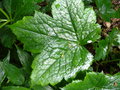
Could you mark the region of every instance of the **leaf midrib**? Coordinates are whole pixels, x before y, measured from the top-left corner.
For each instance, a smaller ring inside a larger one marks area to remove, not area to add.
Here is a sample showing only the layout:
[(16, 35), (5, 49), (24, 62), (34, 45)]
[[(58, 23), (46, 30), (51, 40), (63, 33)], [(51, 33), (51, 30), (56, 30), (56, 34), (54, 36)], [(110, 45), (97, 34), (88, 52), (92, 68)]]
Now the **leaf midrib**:
[(79, 42), (79, 38), (77, 34), (77, 28), (73, 20), (72, 15), (71, 15), (69, 6), (67, 0), (65, 0), (66, 2), (68, 12), (70, 19), (72, 25), (76, 35), (78, 43), (81, 44)]

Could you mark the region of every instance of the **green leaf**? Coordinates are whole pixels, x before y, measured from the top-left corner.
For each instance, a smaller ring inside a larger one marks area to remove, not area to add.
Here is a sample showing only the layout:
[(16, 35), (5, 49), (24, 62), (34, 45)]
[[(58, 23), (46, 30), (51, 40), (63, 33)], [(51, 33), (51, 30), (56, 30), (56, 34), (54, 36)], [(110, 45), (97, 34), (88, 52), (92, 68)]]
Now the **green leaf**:
[(5, 78), (5, 74), (2, 64), (2, 62), (0, 62), (0, 87), (1, 85), (1, 84)]
[(119, 90), (120, 88), (120, 74), (117, 74), (113, 76), (104, 75), (103, 73), (98, 73), (90, 72), (89, 74), (88, 72), (84, 80), (85, 81), (75, 81), (69, 84), (63, 88), (61, 89), (64, 90)]
[(5, 73), (7, 77), (13, 84), (18, 85), (22, 85), (23, 84), (25, 79), (20, 69), (13, 65), (6, 62), (3, 62), (3, 67), (5, 71)]
[(29, 51), (35, 53), (40, 53), (35, 59), (33, 62), (32, 67), (33, 69), (31, 77), (32, 84), (38, 84), (45, 85), (49, 84), (49, 83), (53, 85), (59, 83), (64, 77), (66, 81), (67, 80), (72, 77), (75, 77), (76, 73), (80, 71), (88, 69), (92, 62), (93, 58), (91, 54), (83, 45), (96, 41), (100, 36), (100, 31), (101, 31), (100, 27), (96, 22), (96, 18), (95, 13), (92, 8), (86, 8), (85, 10), (82, 0), (76, 0), (76, 2), (73, 0), (57, 0), (57, 1), (53, 3), (52, 10), (53, 18), (45, 14), (39, 13), (41, 12), (36, 12), (34, 17), (24, 17), (23, 20), (19, 21), (11, 26), (10, 26), (13, 32), (17, 37), (20, 41), (24, 43), (24, 48)]
[(110, 43), (114, 43), (113, 44), (118, 46), (119, 44), (120, 46), (120, 29), (116, 28), (114, 28), (113, 27), (112, 32), (109, 33), (109, 37)]
[(29, 89), (24, 87), (14, 86), (5, 86), (7, 87), (3, 87), (2, 90), (31, 90)]
[(95, 60), (102, 60), (100, 59), (104, 60), (106, 56), (107, 54), (108, 56), (108, 52), (109, 53), (112, 46), (115, 45), (120, 45), (120, 31), (119, 30), (114, 28), (113, 30), (112, 28), (112, 30), (109, 34), (105, 39), (98, 42), (98, 46), (95, 50), (96, 52), (95, 56)]
[[(33, 69), (31, 79), (32, 79), (32, 83), (35, 84), (47, 85), (49, 83), (53, 84), (53, 85), (59, 82), (64, 78), (65, 78), (65, 80), (69, 79), (71, 77), (75, 76), (76, 72), (81, 71), (79, 70), (84, 70), (88, 69), (88, 68), (90, 65), (92, 61), (92, 56), (85, 48), (81, 47), (75, 46), (66, 42), (62, 41), (60, 42), (59, 40), (59, 42), (51, 44), (49, 47), (50, 48), (45, 48), (41, 54), (36, 57), (33, 63), (32, 67)], [(60, 43), (59, 45), (61, 46), (58, 46), (57, 44)], [(69, 45), (70, 47), (67, 46)], [(56, 47), (57, 45), (57, 49)]]
[[(96, 24), (96, 18), (95, 13), (92, 8), (84, 8), (84, 5), (82, 1), (80, 0), (75, 0), (77, 1), (71, 0), (58, 0), (55, 2), (54, 3), (52, 7), (52, 12), (54, 19), (55, 19), (61, 22), (61, 25), (63, 25), (63, 27), (67, 26), (69, 30), (73, 35), (72, 39), (69, 35), (66, 34), (70, 32), (59, 30), (57, 33), (61, 34), (58, 36), (65, 37), (66, 40), (68, 38), (74, 41), (79, 41), (80, 43), (80, 45), (85, 45), (85, 44), (93, 42), (97, 40), (100, 36), (99, 37), (100, 32), (100, 28), (98, 24)], [(62, 34), (60, 33), (65, 34), (64, 36), (60, 35)]]
[(9, 63), (10, 59), (10, 50), (7, 55), (3, 60), (3, 62), (5, 62)]
[(119, 18), (120, 16), (120, 14), (117, 13), (120, 13), (120, 10), (116, 11), (113, 9), (112, 8), (112, 0), (95, 0), (96, 5), (103, 20), (104, 18), (105, 21), (109, 21), (110, 23), (111, 18)]
[(105, 40), (101, 40), (98, 44), (98, 46), (95, 50), (96, 52), (95, 56), (95, 60), (102, 60), (100, 59), (104, 60), (108, 52), (108, 48), (109, 42), (106, 38)]
[(49, 86), (47, 86), (43, 87), (39, 85), (34, 86), (32, 89), (35, 90), (54, 90)]
[(1, 43), (5, 46), (3, 47), (11, 48), (16, 39), (15, 35), (10, 31), (10, 29), (1, 28), (3, 29), (1, 30), (0, 31), (0, 35)]
[(9, 14), (10, 18), (14, 19), (15, 21), (21, 19), (23, 16), (32, 14), (34, 11), (35, 9), (36, 11), (37, 7), (35, 0), (3, 0), (3, 3), (4, 7)]
[(31, 71), (31, 65), (32, 57), (26, 52), (20, 48), (16, 46), (18, 55), (19, 58), (21, 63), (25, 69), (26, 71), (26, 72), (30, 73)]
[(1, 84), (5, 78), (6, 77), (4, 68), (3, 63), (4, 62), (7, 62), (7, 64), (10, 60), (10, 52), (8, 52), (8, 54), (3, 60), (3, 62), (1, 62), (0, 60), (0, 86)]

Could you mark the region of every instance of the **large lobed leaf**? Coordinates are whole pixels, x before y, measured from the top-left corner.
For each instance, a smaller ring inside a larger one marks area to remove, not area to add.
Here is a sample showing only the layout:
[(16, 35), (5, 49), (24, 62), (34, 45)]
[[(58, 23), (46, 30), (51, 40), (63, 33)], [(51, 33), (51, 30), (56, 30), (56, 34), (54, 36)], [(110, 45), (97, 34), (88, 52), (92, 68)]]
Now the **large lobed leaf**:
[(75, 81), (69, 84), (63, 88), (61, 89), (64, 90), (120, 90), (120, 80), (119, 76), (120, 78), (120, 73), (117, 74), (113, 76), (104, 75), (103, 73), (98, 73), (90, 72), (89, 74), (88, 72), (84, 80), (85, 81)]
[(53, 18), (45, 14), (39, 13), (41, 12), (36, 12), (34, 17), (24, 17), (23, 20), (19, 21), (11, 26), (11, 28), (13, 32), (17, 37), (20, 41), (24, 43), (24, 48), (29, 51), (33, 53), (40, 53), (35, 59), (33, 62), (32, 67), (33, 69), (31, 77), (32, 84), (38, 84), (45, 85), (49, 84), (49, 83), (53, 85), (59, 82), (64, 78), (67, 80), (70, 78), (75, 76), (78, 71), (83, 70), (87, 70), (91, 63), (92, 63), (93, 57), (90, 52), (88, 52), (86, 48), (83, 47), (83, 45), (96, 41), (100, 36), (100, 27), (96, 22), (96, 18), (95, 13), (92, 8), (86, 8), (85, 10), (82, 0), (57, 0), (53, 3), (52, 10)]

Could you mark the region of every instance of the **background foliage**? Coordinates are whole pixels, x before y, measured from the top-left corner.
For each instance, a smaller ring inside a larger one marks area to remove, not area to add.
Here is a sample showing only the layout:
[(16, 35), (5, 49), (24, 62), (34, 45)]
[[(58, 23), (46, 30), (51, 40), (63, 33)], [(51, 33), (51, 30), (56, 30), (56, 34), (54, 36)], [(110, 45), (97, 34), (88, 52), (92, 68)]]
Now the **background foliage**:
[(120, 88), (120, 34), (120, 0), (0, 0), (0, 89), (3, 90), (65, 90), (99, 90), (119, 90)]

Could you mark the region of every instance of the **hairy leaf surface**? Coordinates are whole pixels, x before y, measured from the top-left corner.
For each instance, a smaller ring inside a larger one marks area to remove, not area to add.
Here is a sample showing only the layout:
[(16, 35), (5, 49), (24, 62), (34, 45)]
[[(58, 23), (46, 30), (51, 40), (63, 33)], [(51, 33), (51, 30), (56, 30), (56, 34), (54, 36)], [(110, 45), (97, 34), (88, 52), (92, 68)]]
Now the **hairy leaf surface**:
[(53, 18), (45, 14), (38, 12), (36, 12), (34, 17), (25, 17), (20, 21), (15, 24), (12, 25), (11, 28), (19, 40), (24, 43), (24, 48), (29, 51), (35, 53), (40, 53), (35, 59), (33, 62), (32, 66), (33, 70), (31, 76), (32, 84), (38, 84), (45, 85), (49, 84), (49, 83), (53, 85), (59, 83), (64, 77), (66, 81), (70, 78), (75, 76), (78, 71), (88, 69), (88, 68), (92, 62), (93, 58), (92, 54), (86, 50), (83, 45), (96, 41), (100, 36), (100, 27), (96, 22), (96, 18), (95, 13), (92, 8), (86, 8), (85, 10), (82, 0), (57, 0), (53, 3), (52, 8), (52, 10)]

